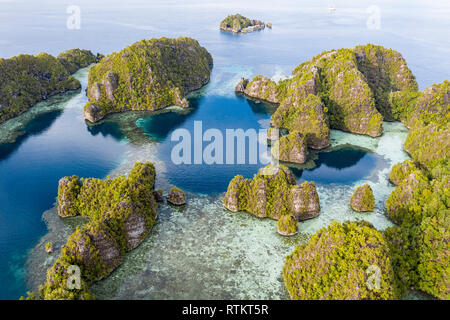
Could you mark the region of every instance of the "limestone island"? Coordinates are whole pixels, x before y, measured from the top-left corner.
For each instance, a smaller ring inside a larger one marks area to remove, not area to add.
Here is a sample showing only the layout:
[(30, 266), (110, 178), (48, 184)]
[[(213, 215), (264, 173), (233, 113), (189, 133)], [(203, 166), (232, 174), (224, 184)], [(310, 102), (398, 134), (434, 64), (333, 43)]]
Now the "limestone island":
[[(154, 195), (155, 168), (151, 162), (143, 163), (138, 162), (134, 166), (128, 176), (120, 176), (103, 180), (91, 178), (85, 179), (80, 179), (76, 176), (62, 178), (59, 183), (58, 194), (58, 214), (62, 217), (75, 216), (80, 215), (88, 219), (88, 223), (76, 229), (61, 250), (61, 255), (47, 273), (47, 280), (40, 288), (37, 296), (33, 294), (29, 297), (47, 300), (72, 299), (91, 299), (95, 298), (89, 291), (90, 284), (104, 278), (122, 263), (124, 254), (138, 246), (150, 231), (156, 219), (158, 207)], [(74, 265), (80, 267), (81, 277), (81, 286), (68, 291), (67, 282)]]
[[(399, 299), (407, 294), (410, 289), (419, 290), (439, 299), (446, 300), (450, 299), (448, 264), (450, 248), (450, 221), (449, 217), (450, 181), (450, 169), (448, 160), (450, 147), (450, 127), (449, 123), (450, 105), (450, 81), (432, 85), (421, 92), (414, 90), (415, 85), (400, 91), (387, 92), (374, 85), (389, 78), (389, 73), (373, 76), (383, 69), (373, 69), (366, 64), (366, 79), (371, 79), (372, 88), (378, 88), (374, 97), (379, 100), (376, 105), (382, 112), (385, 119), (400, 120), (410, 129), (403, 148), (409, 153), (412, 159), (396, 164), (392, 169), (388, 180), (396, 187), (386, 201), (386, 215), (396, 224), (380, 233), (366, 222), (347, 222), (343, 224), (335, 222), (314, 234), (308, 242), (297, 247), (291, 255), (287, 257), (283, 272), (283, 278), (287, 289), (292, 299)], [(373, 193), (364, 186), (356, 190), (353, 202), (358, 209), (371, 209)], [(372, 265), (377, 265), (381, 270), (380, 290), (369, 290), (364, 280), (368, 273), (374, 274), (374, 270), (368, 269)], [(406, 65), (402, 63), (397, 70), (400, 80), (406, 69)], [(338, 265), (339, 269), (332, 268), (328, 261), (334, 261), (333, 265)], [(367, 195), (369, 205), (361, 205)]]
[[(341, 223), (333, 221), (327, 228), (322, 228), (312, 236), (308, 242), (298, 246), (291, 255), (287, 257), (282, 272), (284, 282), (291, 299), (298, 300), (376, 300), (399, 299), (398, 281), (390, 261), (389, 247), (381, 232), (377, 231), (370, 223), (364, 221), (358, 222), (349, 222)], [(380, 275), (379, 282), (368, 282), (368, 277), (376, 273)]]
[(213, 59), (207, 50), (199, 45), (197, 41), (192, 38), (183, 37), (175, 39), (164, 38), (139, 41), (127, 47), (119, 52), (108, 55), (99, 63), (91, 68), (89, 72), (87, 93), (89, 101), (84, 108), (84, 118), (93, 123), (97, 122), (108, 114), (127, 111), (153, 111), (170, 106), (188, 107), (187, 94), (202, 87), (209, 82), (213, 63)]
[(167, 202), (173, 205), (180, 206), (186, 204), (186, 196), (184, 192), (180, 189), (176, 187), (172, 187), (169, 191), (169, 192), (166, 199), (167, 199)]
[[(233, 178), (229, 184), (228, 189), (222, 201), (225, 208), (233, 212), (246, 211), (260, 218), (271, 218), (277, 220), (286, 215), (292, 216), (297, 221), (301, 221), (317, 217), (320, 211), (320, 206), (319, 197), (314, 182), (305, 182), (301, 185), (297, 185), (294, 175), (287, 167), (283, 166), (276, 167), (269, 165), (259, 170), (252, 179), (245, 179), (239, 175)], [(285, 229), (282, 225), (287, 223), (287, 221), (280, 222), (279, 230), (284, 230), (287, 236), (293, 234), (290, 227)]]
[(80, 82), (71, 75), (81, 68), (89, 66), (90, 64), (98, 62), (102, 56), (98, 54), (94, 55), (90, 50), (72, 49), (60, 54), (56, 57), (46, 53), (41, 53), (35, 56), (31, 55), (23, 54), (7, 59), (0, 58), (0, 124), (25, 112), (35, 104), (52, 96), (64, 92), (81, 88)]
[[(245, 33), (252, 32), (258, 30), (264, 29), (266, 26), (264, 22), (257, 20), (250, 19), (239, 14), (233, 14), (235, 15), (230, 15), (225, 18), (220, 24), (220, 30), (227, 32), (238, 33)], [(270, 22), (270, 28), (269, 25), (267, 26), (271, 29), (272, 25)]]
[(278, 105), (277, 109), (271, 117), (271, 127), (284, 129), (296, 133), (280, 142), (280, 149), (283, 150), (290, 146), (296, 146), (298, 154), (280, 153), (280, 159), (289, 162), (303, 163), (305, 159), (304, 139), (308, 148), (323, 149), (330, 144), (330, 128), (374, 137), (381, 136), (383, 120), (390, 121), (399, 120), (398, 106), (395, 102), (400, 97), (416, 93), (418, 86), (414, 76), (400, 53), (380, 46), (369, 44), (349, 49), (341, 49), (324, 52), (306, 62), (302, 63), (293, 70), (290, 78), (276, 82), (262, 75), (257, 75), (251, 80), (243, 79), (237, 84), (235, 91), (248, 97)]

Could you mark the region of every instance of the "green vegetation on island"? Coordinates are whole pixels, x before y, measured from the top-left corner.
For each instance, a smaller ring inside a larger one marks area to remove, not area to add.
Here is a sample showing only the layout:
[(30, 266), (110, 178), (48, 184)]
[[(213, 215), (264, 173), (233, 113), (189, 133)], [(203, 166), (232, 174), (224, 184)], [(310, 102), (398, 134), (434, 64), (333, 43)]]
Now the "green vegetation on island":
[(258, 217), (263, 218), (268, 217), (277, 220), (286, 215), (294, 216), (297, 221), (305, 220), (316, 217), (320, 211), (319, 197), (317, 193), (315, 184), (312, 182), (305, 182), (301, 185), (297, 185), (295, 178), (291, 171), (285, 166), (276, 167), (269, 165), (264, 168), (260, 169), (258, 173), (254, 175), (253, 179), (245, 179), (241, 176), (234, 177), (229, 184), (227, 192), (222, 201), (224, 206), (229, 210), (233, 212), (246, 211)]
[(450, 146), (449, 116), (450, 112), (450, 81), (445, 81), (440, 84), (435, 84), (427, 88), (423, 92), (401, 99), (396, 99), (397, 115), (410, 129), (404, 147), (407, 152), (411, 155), (412, 159), (395, 165), (392, 170), (389, 179), (396, 187), (386, 201), (386, 213), (397, 225), (386, 230), (385, 234), (393, 254), (392, 260), (396, 269), (396, 273), (401, 282), (404, 291), (411, 287), (427, 293), (440, 299), (450, 299), (449, 279), (450, 271), (448, 264), (450, 253), (450, 167), (448, 161)]
[(275, 142), (271, 149), (271, 152), (274, 157), (282, 161), (302, 164), (306, 162), (307, 156), (307, 146), (306, 137), (297, 131), (292, 131), (287, 135), (282, 137), (275, 141)]
[[(158, 208), (154, 195), (155, 170), (152, 163), (146, 163), (136, 163), (127, 177), (123, 176), (103, 180), (90, 178), (86, 179), (79, 179), (75, 176), (62, 178), (60, 182), (58, 197), (58, 212), (60, 216), (69, 216), (80, 215), (89, 219), (88, 223), (81, 227), (77, 227), (76, 231), (70, 236), (62, 249), (61, 255), (47, 273), (47, 281), (39, 288), (39, 299), (91, 299), (95, 297), (88, 291), (91, 284), (109, 275), (122, 262), (124, 253), (137, 247), (149, 232), (155, 222)], [(78, 288), (69, 286), (72, 274), (77, 267), (80, 271), (81, 281)]]
[(172, 187), (169, 191), (169, 192), (166, 199), (167, 199), (168, 203), (175, 205), (182, 205), (186, 204), (186, 196), (184, 192), (180, 189), (177, 187)]
[(353, 210), (360, 212), (364, 212), (373, 211), (375, 206), (375, 200), (372, 189), (371, 188), (368, 184), (364, 184), (364, 185), (358, 187), (355, 191), (350, 201), (350, 204)]
[(402, 96), (415, 96), (418, 89), (417, 83), (401, 54), (393, 50), (369, 44), (351, 49), (341, 49), (324, 52), (301, 64), (294, 69), (290, 78), (276, 82), (266, 77), (259, 75), (255, 76), (252, 80), (242, 79), (236, 88), (236, 92), (242, 93), (251, 98), (279, 104), (277, 111), (272, 115), (271, 123), (273, 127), (299, 131), (308, 138), (308, 148), (321, 149), (329, 145), (329, 132), (330, 128), (376, 137), (382, 134), (382, 125), (383, 119), (390, 121), (395, 120), (398, 107), (395, 102)]
[[(243, 33), (251, 32), (257, 30), (264, 29), (266, 25), (262, 21), (250, 19), (239, 14), (230, 15), (225, 18), (220, 24), (220, 30), (224, 31), (236, 33), (242, 32)], [(273, 26), (270, 24), (270, 28)]]
[(90, 50), (75, 49), (71, 49), (61, 53), (57, 57), (58, 59), (63, 65), (68, 72), (72, 74), (81, 68), (83, 68), (95, 63), (99, 62), (104, 56), (101, 54), (94, 55)]
[(0, 59), (0, 124), (25, 112), (35, 104), (52, 96), (61, 93), (71, 90), (79, 89), (81, 87), (80, 82), (70, 75), (79, 69), (97, 61), (95, 56), (90, 51), (77, 49), (73, 49), (62, 53), (56, 58), (46, 53), (41, 53), (35, 56), (23, 54), (7, 59)]
[(389, 248), (381, 232), (377, 231), (370, 223), (362, 221), (360, 222), (347, 222), (342, 224), (338, 222), (333, 222), (326, 228), (322, 228), (311, 237), (309, 241), (296, 247), (292, 254), (287, 257), (282, 272), (284, 282), (291, 299), (300, 300), (321, 300), (325, 299), (346, 300), (374, 299), (378, 300), (395, 299), (400, 298), (397, 280), (391, 265)]
[(211, 56), (207, 50), (199, 45), (197, 41), (191, 38), (183, 37), (175, 39), (164, 38), (139, 41), (127, 47), (119, 52), (108, 55), (90, 69), (89, 74), (87, 93), (89, 100), (84, 109), (85, 118), (91, 122), (97, 122), (107, 114), (132, 110), (147, 110), (152, 111), (175, 105), (182, 107), (188, 107), (188, 102), (185, 96), (192, 91), (199, 89), (209, 82), (213, 61)]

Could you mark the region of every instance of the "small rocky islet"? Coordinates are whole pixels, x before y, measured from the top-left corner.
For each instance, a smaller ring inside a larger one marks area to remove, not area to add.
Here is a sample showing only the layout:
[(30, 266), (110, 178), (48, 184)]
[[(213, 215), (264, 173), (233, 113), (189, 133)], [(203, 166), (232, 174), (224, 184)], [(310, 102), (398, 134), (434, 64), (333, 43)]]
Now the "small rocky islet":
[[(292, 299), (397, 299), (405, 295), (410, 288), (420, 290), (440, 299), (448, 300), (450, 296), (448, 285), (448, 265), (450, 236), (449, 203), (450, 195), (449, 168), (450, 132), (449, 128), (450, 100), (450, 81), (434, 84), (420, 92), (414, 77), (399, 52), (370, 44), (352, 49), (333, 50), (321, 54), (295, 68), (291, 78), (276, 82), (266, 77), (259, 75), (250, 80), (244, 78), (237, 84), (235, 91), (252, 99), (263, 100), (279, 106), (271, 118), (272, 127), (268, 132), (268, 138), (278, 149), (278, 158), (283, 161), (301, 163), (305, 161), (306, 150), (304, 140), (309, 148), (320, 149), (329, 146), (329, 128), (375, 137), (382, 135), (382, 121), (402, 121), (410, 129), (403, 149), (413, 158), (393, 167), (389, 179), (396, 187), (386, 201), (386, 215), (397, 225), (380, 232), (365, 223), (343, 223), (333, 222), (329, 227), (319, 231), (305, 244), (297, 247), (291, 256), (287, 257), (283, 273), (285, 284)], [(386, 283), (382, 290), (369, 292), (359, 279), (364, 279), (364, 271), (369, 265), (352, 266), (353, 273), (338, 274), (325, 263), (323, 268), (317, 268), (316, 262), (326, 256), (325, 262), (338, 253), (328, 247), (338, 239), (351, 242), (344, 249), (361, 246), (353, 241), (353, 235), (366, 239), (363, 247), (383, 251), (377, 254), (358, 249), (354, 257), (347, 257), (339, 265), (347, 266), (358, 261), (381, 259), (376, 264), (387, 268), (382, 273)], [(374, 206), (373, 192), (367, 184), (357, 189), (350, 202), (355, 211), (372, 211)], [(297, 226), (287, 217), (279, 222), (279, 232), (285, 235), (296, 234)], [(342, 285), (335, 287), (331, 282), (327, 285), (325, 279), (336, 279)], [(286, 129), (289, 135), (279, 138), (280, 129)], [(369, 234), (378, 239), (374, 242), (370, 240)], [(236, 180), (230, 183), (229, 191)]]
[(372, 189), (371, 188), (368, 184), (364, 184), (364, 185), (357, 188), (354, 193), (350, 201), (351, 206), (354, 211), (363, 212), (373, 211), (375, 207), (375, 200)]
[[(314, 234), (307, 242), (299, 245), (287, 259), (281, 274), (291, 299), (399, 299), (412, 287), (441, 299), (449, 299), (448, 279), (449, 233), (449, 167), (448, 163), (449, 137), (450, 81), (433, 85), (420, 92), (414, 77), (399, 52), (378, 46), (367, 45), (349, 49), (332, 50), (321, 54), (295, 68), (291, 78), (275, 82), (264, 76), (257, 76), (250, 81), (243, 79), (236, 87), (236, 91), (252, 98), (277, 104), (278, 108), (271, 118), (273, 129), (285, 129), (290, 133), (278, 140), (279, 158), (288, 162), (304, 163), (308, 148), (321, 150), (330, 144), (330, 128), (376, 137), (382, 134), (382, 121), (402, 121), (410, 130), (404, 147), (413, 159), (394, 165), (389, 178), (395, 188), (386, 201), (386, 214), (396, 225), (380, 232), (367, 222), (334, 222)], [(138, 42), (120, 52), (104, 57), (76, 49), (58, 58), (45, 54), (0, 60), (1, 69), (6, 70), (1, 81), (1, 114), (4, 121), (25, 111), (35, 102), (62, 91), (80, 87), (70, 74), (78, 68), (97, 62), (91, 69), (87, 93), (90, 101), (85, 108), (86, 120), (97, 122), (109, 113), (133, 110), (156, 110), (174, 104), (187, 107), (186, 94), (201, 87), (209, 81), (212, 59), (209, 53), (191, 38), (168, 39), (162, 38)], [(39, 290), (39, 299), (94, 299), (88, 288), (92, 283), (107, 276), (122, 262), (124, 254), (139, 245), (151, 229), (157, 217), (158, 201), (162, 201), (162, 192), (154, 190), (155, 170), (153, 164), (137, 162), (128, 176), (104, 179), (80, 179), (75, 176), (61, 178), (58, 191), (58, 213), (61, 217), (82, 216), (88, 219), (88, 223), (76, 229), (62, 249), (61, 255), (48, 271), (46, 280)], [(298, 185), (291, 171), (285, 166), (262, 168), (251, 180), (237, 175), (230, 183), (222, 203), (230, 212), (246, 211), (260, 218), (268, 217), (277, 220), (277, 232), (288, 237), (298, 232), (298, 222), (316, 217), (320, 211), (320, 204), (314, 181)], [(360, 212), (373, 207), (370, 187), (363, 186), (355, 191), (355, 206)], [(81, 266), (82, 288), (70, 291), (65, 289), (70, 264)], [(366, 271), (374, 264), (381, 270), (381, 289), (369, 290), (365, 281)], [(15, 88), (41, 87), (41, 80), (46, 83), (45, 90), (27, 97)], [(15, 83), (12, 75), (22, 67), (32, 71), (23, 83)], [(178, 206), (186, 200), (183, 192), (175, 187), (168, 194)], [(335, 261), (340, 269), (332, 268), (328, 261)], [(369, 204), (362, 201), (368, 194)], [(48, 65), (54, 68), (49, 74)]]
[(265, 29), (265, 27), (272, 28), (272, 24), (270, 22), (266, 24), (263, 22), (258, 20), (250, 19), (246, 17), (239, 14), (233, 14), (235, 15), (230, 15), (225, 18), (220, 24), (220, 30), (227, 32), (238, 33), (246, 33), (255, 31)]

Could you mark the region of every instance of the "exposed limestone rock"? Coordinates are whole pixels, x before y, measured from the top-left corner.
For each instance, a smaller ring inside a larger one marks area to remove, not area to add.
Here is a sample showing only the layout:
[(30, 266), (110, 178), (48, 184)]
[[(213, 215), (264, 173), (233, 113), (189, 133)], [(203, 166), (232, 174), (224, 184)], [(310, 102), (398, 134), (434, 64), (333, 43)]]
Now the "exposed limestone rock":
[(81, 86), (80, 82), (71, 75), (71, 70), (67, 70), (60, 60), (46, 53), (41, 53), (35, 56), (23, 54), (7, 59), (0, 58), (0, 124), (27, 111), (36, 103), (58, 94), (71, 90), (79, 89)]
[(328, 124), (328, 118), (320, 98), (310, 93), (304, 100), (296, 99), (294, 100), (288, 99), (279, 106), (271, 118), (271, 125), (277, 128), (283, 128), (292, 131), (296, 131), (306, 136), (308, 146), (314, 149), (321, 149), (327, 147), (330, 142), (330, 130)]
[(71, 177), (64, 177), (59, 180), (58, 195), (58, 216), (64, 217), (75, 216), (79, 214), (77, 206), (77, 198), (80, 192), (81, 187), (81, 183), (75, 175)]
[(379, 46), (370, 45), (358, 46), (354, 49), (356, 57), (358, 68), (364, 75), (374, 95), (377, 108), (383, 116), (384, 120), (391, 121), (395, 120), (392, 111), (392, 107), (390, 104), (390, 94), (393, 92), (415, 92), (419, 89), (414, 76), (407, 66), (406, 61), (399, 52)]
[(162, 202), (164, 201), (163, 198), (163, 191), (160, 189), (156, 190), (153, 193), (154, 196), (156, 201), (158, 202)]
[(280, 218), (277, 222), (277, 231), (280, 235), (287, 236), (292, 236), (297, 234), (298, 232), (298, 220), (294, 217), (290, 215), (286, 215), (281, 217)]
[[(154, 195), (155, 170), (152, 163), (136, 163), (127, 177), (119, 176), (113, 179), (100, 180), (92, 178), (79, 180), (77, 176), (61, 178), (59, 185), (58, 205), (58, 215), (63, 216), (70, 216), (81, 215), (89, 219), (88, 223), (74, 232), (63, 247), (61, 255), (47, 274), (47, 280), (41, 288), (39, 293), (41, 299), (92, 299), (93, 297), (89, 292), (89, 287), (92, 283), (109, 275), (122, 261), (123, 254), (137, 247), (150, 231), (156, 219), (157, 211), (157, 205)], [(82, 290), (72, 291), (66, 290), (70, 265), (80, 266)]]
[(401, 163), (397, 163), (392, 169), (390, 173), (389, 178), (390, 182), (397, 186), (399, 185), (412, 173), (419, 170), (414, 164), (411, 160), (407, 160)]
[(350, 204), (353, 210), (360, 212), (362, 212), (373, 211), (375, 206), (375, 199), (371, 187), (367, 184), (358, 187), (355, 191), (350, 201)]
[[(400, 298), (397, 288), (398, 282), (391, 264), (389, 248), (381, 232), (377, 231), (370, 223), (362, 221), (360, 222), (346, 222), (342, 224), (338, 222), (332, 222), (328, 227), (320, 229), (307, 242), (296, 247), (292, 254), (287, 257), (282, 272), (284, 283), (292, 300), (387, 300)], [(368, 282), (367, 277), (379, 270), (379, 288), (375, 288), (375, 284)]]
[(240, 201), (241, 195), (245, 196), (245, 192), (248, 187), (249, 181), (241, 176), (235, 176), (230, 182), (227, 192), (224, 197), (222, 201), (224, 206), (229, 210), (233, 212), (237, 212), (245, 209), (244, 201)]
[(51, 242), (47, 242), (45, 246), (45, 250), (47, 254), (51, 254), (53, 251), (53, 243)]
[(236, 176), (230, 183), (226, 194), (223, 199), (223, 203), (226, 208), (233, 212), (242, 211), (246, 211), (258, 217), (263, 218), (267, 217), (278, 220), (281, 216), (292, 215), (298, 220), (304, 220), (317, 216), (320, 210), (319, 198), (314, 183), (304, 183), (300, 186), (296, 184), (295, 178), (292, 173), (288, 168), (283, 166), (275, 167), (270, 165), (258, 171), (253, 179), (245, 179), (241, 176)]
[(249, 97), (275, 103), (281, 105), (272, 117), (272, 126), (299, 131), (308, 137), (308, 147), (320, 149), (329, 145), (329, 128), (377, 137), (382, 134), (382, 126), (383, 116), (388, 120), (393, 120), (398, 118), (399, 101), (408, 96), (414, 97), (417, 93), (417, 84), (400, 53), (379, 46), (367, 45), (349, 49), (334, 50), (322, 53), (308, 61), (301, 64), (294, 69), (290, 79), (281, 80), (277, 83), (258, 74), (246, 87), (245, 94)]
[(236, 94), (237, 93), (243, 94), (244, 93), (247, 86), (249, 82), (249, 80), (245, 78), (241, 78), (240, 82), (236, 85), (235, 90)]
[(439, 84), (434, 84), (428, 87), (415, 98), (411, 98), (407, 101), (402, 101), (401, 103), (406, 106), (407, 110), (405, 110), (404, 121), (408, 128), (412, 128), (418, 124), (423, 124), (425, 125), (431, 122), (442, 124), (448, 122), (448, 115), (450, 112), (450, 81), (447, 80)]
[(306, 137), (300, 133), (296, 131), (291, 131), (287, 136), (283, 136), (278, 140), (274, 144), (271, 149), (272, 155), (276, 158), (282, 161), (301, 164), (306, 162), (307, 156), (307, 148)]
[(93, 123), (94, 123), (100, 120), (104, 117), (101, 113), (101, 111), (98, 105), (92, 103), (90, 104), (85, 106), (84, 113), (84, 118), (89, 121)]
[(317, 217), (320, 211), (320, 204), (319, 197), (317, 192), (316, 187), (314, 182), (306, 182), (306, 181), (300, 185), (296, 185), (290, 190), (289, 197), (288, 201), (289, 201), (292, 214), (297, 220), (301, 221), (306, 220)]
[(280, 132), (278, 128), (269, 128), (269, 129), (267, 133), (267, 139), (271, 141), (275, 141), (279, 139), (280, 137)]
[(100, 225), (90, 225), (82, 229), (77, 229), (69, 238), (63, 249), (62, 256), (74, 257), (79, 267), (87, 270), (91, 270), (90, 274), (86, 273), (86, 277), (91, 281), (101, 280), (119, 265), (122, 263), (122, 257), (119, 244), (109, 235), (105, 231)]
[(375, 137), (381, 135), (382, 131), (382, 117), (376, 108), (372, 92), (363, 74), (358, 70), (355, 55), (353, 51), (349, 49), (341, 49), (325, 61), (321, 67), (325, 85), (324, 92), (325, 104), (329, 111), (329, 118), (331, 127), (337, 129), (354, 133), (363, 134)]
[(249, 82), (245, 88), (244, 93), (250, 97), (269, 102), (274, 103), (278, 103), (280, 102), (278, 89), (276, 83), (268, 78), (263, 76), (256, 76), (253, 80)]

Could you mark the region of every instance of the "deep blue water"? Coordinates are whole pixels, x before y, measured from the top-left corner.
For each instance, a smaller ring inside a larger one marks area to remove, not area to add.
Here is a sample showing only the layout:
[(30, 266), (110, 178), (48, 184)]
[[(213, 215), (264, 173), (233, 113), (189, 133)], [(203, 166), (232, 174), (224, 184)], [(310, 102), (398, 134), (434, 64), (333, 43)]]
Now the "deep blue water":
[[(450, 5), (449, 1), (376, 1), (381, 11), (381, 28), (376, 30), (368, 29), (366, 8), (375, 4), (371, 1), (346, 0), (335, 3), (338, 8), (333, 14), (327, 11), (330, 1), (320, 0), (294, 2), (289, 0), (273, 1), (250, 0), (243, 3), (239, 1), (147, 1), (133, 0), (125, 2), (116, 0), (94, 2), (85, 0), (75, 1), (81, 7), (81, 30), (66, 29), (67, 7), (72, 1), (49, 0), (39, 1), (16, 0), (12, 1), (0, 1), (0, 57), (8, 57), (22, 53), (37, 53), (45, 51), (55, 55), (66, 49), (78, 47), (108, 54), (143, 38), (189, 36), (195, 38), (213, 54), (214, 62), (212, 80), (203, 97), (191, 99), (192, 112), (187, 114), (165, 113), (140, 119), (136, 125), (152, 138), (162, 144), (158, 157), (166, 161), (167, 177), (171, 183), (190, 191), (202, 193), (225, 192), (229, 180), (238, 173), (250, 178), (261, 165), (175, 165), (169, 160), (173, 144), (169, 139), (176, 128), (193, 129), (194, 121), (201, 120), (204, 129), (261, 128), (269, 119), (271, 110), (263, 105), (233, 95), (233, 89), (240, 76), (250, 77), (257, 74), (272, 76), (287, 75), (298, 64), (325, 50), (358, 45), (371, 42), (395, 49), (402, 53), (417, 78), (420, 88), (445, 80), (450, 73), (450, 40), (448, 36)], [(16, 299), (26, 292), (23, 269), (27, 252), (46, 231), (41, 212), (53, 206), (57, 192), (57, 183), (60, 177), (75, 174), (86, 177), (103, 177), (118, 165), (128, 149), (118, 125), (108, 122), (89, 128), (82, 119), (82, 107), (86, 100), (83, 91), (76, 98), (75, 106), (41, 115), (28, 124), (23, 135), (14, 143), (0, 144), (0, 284), (0, 299)], [(350, 147), (320, 154), (316, 160), (317, 167), (312, 170), (294, 170), (299, 179), (313, 180), (321, 184), (336, 183), (347, 184), (366, 177), (379, 161), (381, 156)], [(240, 36), (219, 32), (218, 24), (225, 15), (237, 12), (273, 23), (273, 29)]]

